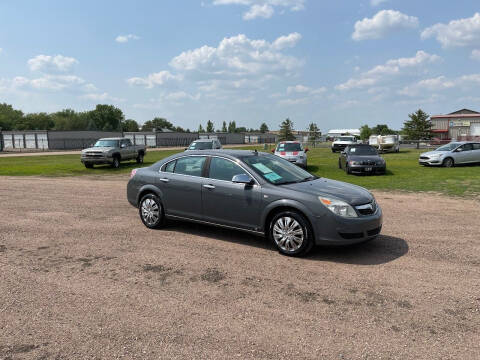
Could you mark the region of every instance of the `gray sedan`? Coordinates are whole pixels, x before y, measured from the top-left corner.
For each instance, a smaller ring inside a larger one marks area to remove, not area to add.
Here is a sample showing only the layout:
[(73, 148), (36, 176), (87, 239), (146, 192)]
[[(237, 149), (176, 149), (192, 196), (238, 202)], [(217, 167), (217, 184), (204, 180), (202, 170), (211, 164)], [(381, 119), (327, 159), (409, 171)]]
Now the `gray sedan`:
[(480, 163), (480, 142), (451, 142), (451, 143), (444, 145), (433, 151), (422, 153), (419, 158), (419, 164), (423, 165), (452, 167), (459, 164)]
[(269, 154), (243, 150), (209, 150), (177, 154), (162, 160), (149, 167), (133, 170), (127, 188), (128, 201), (139, 210), (141, 221), (149, 228), (158, 228), (164, 225), (166, 219), (179, 219), (246, 231), (270, 238), (281, 253), (288, 255), (304, 255), (316, 244), (343, 245), (364, 242), (378, 236), (382, 227), (382, 211), (369, 191), (361, 187), (342, 182), (317, 177), (279, 157)]

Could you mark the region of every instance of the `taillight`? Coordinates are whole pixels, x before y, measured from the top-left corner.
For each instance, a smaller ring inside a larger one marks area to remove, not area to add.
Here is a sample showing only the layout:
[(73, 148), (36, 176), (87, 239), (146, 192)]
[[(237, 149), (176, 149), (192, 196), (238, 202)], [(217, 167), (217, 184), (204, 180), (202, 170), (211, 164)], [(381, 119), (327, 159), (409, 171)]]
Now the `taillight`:
[(133, 178), (135, 175), (137, 171), (137, 169), (134, 169), (131, 171), (130, 178)]

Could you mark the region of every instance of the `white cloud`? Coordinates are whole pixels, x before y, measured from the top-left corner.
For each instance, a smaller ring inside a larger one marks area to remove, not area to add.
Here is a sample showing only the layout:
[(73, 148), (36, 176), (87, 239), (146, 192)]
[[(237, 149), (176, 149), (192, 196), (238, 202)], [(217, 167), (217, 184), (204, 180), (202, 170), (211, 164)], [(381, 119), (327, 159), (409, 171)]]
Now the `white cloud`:
[(295, 93), (305, 93), (310, 92), (311, 89), (308, 87), (300, 84), (295, 86), (290, 86), (287, 88), (287, 92), (288, 94)]
[(414, 68), (442, 60), (439, 56), (419, 50), (414, 57), (408, 58), (402, 58), (389, 60), (385, 64), (376, 66), (368, 71), (362, 73), (358, 76), (350, 79), (346, 82), (338, 85), (335, 88), (342, 91), (349, 90), (356, 88), (362, 88), (375, 85), (387, 79), (401, 74), (409, 68)]
[(399, 94), (409, 96), (417, 96), (425, 94), (427, 92), (436, 92), (455, 88), (462, 90), (468, 90), (473, 85), (480, 86), (480, 74), (470, 74), (448, 79), (444, 76), (439, 76), (434, 78), (424, 79), (417, 82), (411, 85), (405, 87), (398, 91)]
[(106, 92), (102, 93), (89, 93), (81, 96), (81, 98), (95, 102), (121, 102), (126, 101), (123, 99), (114, 97), (110, 95)]
[(197, 71), (217, 76), (226, 75), (240, 76), (241, 75), (256, 75), (281, 71), (291, 71), (303, 65), (302, 61), (292, 56), (289, 56), (281, 52), (282, 49), (294, 46), (302, 36), (296, 32), (287, 36), (283, 36), (278, 38), (272, 43), (265, 40), (252, 40), (242, 34), (228, 38), (224, 38), (216, 48), (207, 46), (202, 47), (184, 52), (171, 60), (170, 65), (178, 71)]
[(478, 46), (480, 39), (480, 13), (475, 13), (471, 18), (467, 18), (450, 21), (448, 24), (438, 23), (425, 29), (421, 34), (422, 39), (425, 39), (433, 37), (445, 48), (453, 47)]
[(370, 0), (370, 3), (372, 7), (376, 7), (382, 4), (383, 3), (387, 2), (389, 0)]
[(115, 41), (119, 43), (125, 43), (131, 40), (138, 40), (141, 38), (138, 36), (133, 34), (129, 34), (127, 35), (120, 35), (115, 38)]
[(251, 20), (260, 17), (265, 18), (269, 18), (273, 16), (274, 12), (274, 11), (273, 7), (267, 4), (260, 5), (256, 4), (255, 4), (243, 15), (243, 19), (246, 20)]
[(37, 56), (28, 60), (28, 65), (31, 71), (41, 71), (46, 73), (59, 72), (67, 72), (71, 70), (75, 64), (78, 64), (78, 61), (72, 57), (68, 57), (61, 55), (49, 56), (51, 55), (37, 55)]
[(144, 86), (147, 88), (152, 88), (157, 85), (161, 86), (168, 82), (174, 80), (176, 80), (180, 77), (172, 75), (169, 71), (159, 71), (161, 72), (149, 74), (148, 76), (144, 78), (138, 77), (134, 77), (127, 79), (127, 84), (132, 85)]
[(287, 9), (293, 12), (303, 10), (305, 9), (305, 4), (306, 0), (213, 0), (213, 5), (236, 5), (245, 6), (249, 8), (243, 15), (243, 20), (250, 20), (258, 18), (270, 18), (274, 15), (276, 7), (283, 11)]
[(480, 50), (478, 49), (473, 49), (471, 55), (471, 59), (480, 61)]
[(395, 10), (381, 10), (371, 18), (365, 18), (356, 22), (354, 27), (355, 29), (351, 39), (358, 41), (370, 39), (377, 39), (382, 38), (391, 33), (397, 30), (404, 29), (410, 29), (418, 27), (419, 22), (417, 17), (407, 15)]

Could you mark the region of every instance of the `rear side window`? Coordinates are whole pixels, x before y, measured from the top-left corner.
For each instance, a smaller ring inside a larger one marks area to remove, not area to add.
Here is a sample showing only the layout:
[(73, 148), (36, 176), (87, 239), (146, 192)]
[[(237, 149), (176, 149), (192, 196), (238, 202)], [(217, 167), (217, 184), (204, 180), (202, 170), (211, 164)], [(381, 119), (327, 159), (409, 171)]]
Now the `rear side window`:
[(206, 158), (207, 157), (201, 156), (191, 156), (189, 157), (185, 157), (177, 159), (174, 169), (174, 173), (192, 176), (202, 176), (202, 171)]
[(473, 150), (480, 150), (480, 143), (474, 143), (473, 146)]
[(164, 171), (167, 172), (174, 172), (175, 164), (176, 164), (176, 160), (169, 162), (165, 167)]
[(214, 157), (211, 159), (209, 173), (209, 178), (220, 180), (231, 181), (234, 176), (241, 174), (245, 174), (245, 171), (239, 166), (233, 162), (229, 160), (221, 158)]

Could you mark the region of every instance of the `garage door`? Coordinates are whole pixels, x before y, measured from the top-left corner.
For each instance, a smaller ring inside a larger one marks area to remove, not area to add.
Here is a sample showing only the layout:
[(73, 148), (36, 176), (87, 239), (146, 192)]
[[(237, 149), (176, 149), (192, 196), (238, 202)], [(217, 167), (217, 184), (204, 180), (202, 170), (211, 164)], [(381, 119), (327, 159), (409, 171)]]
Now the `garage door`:
[(471, 123), (470, 130), (470, 135), (473, 136), (480, 136), (480, 123)]

